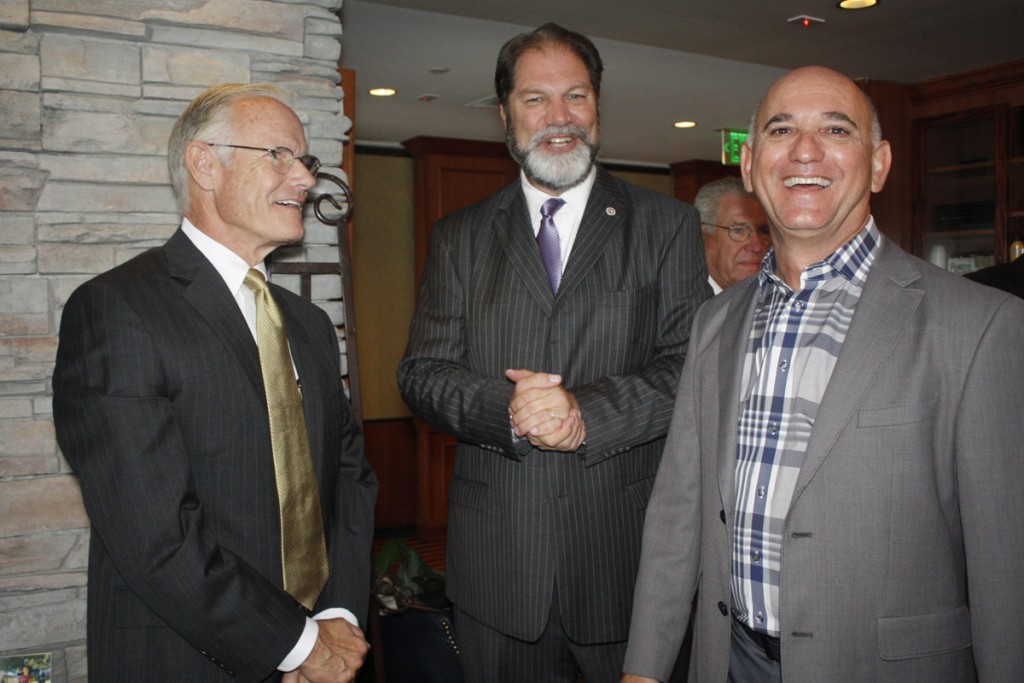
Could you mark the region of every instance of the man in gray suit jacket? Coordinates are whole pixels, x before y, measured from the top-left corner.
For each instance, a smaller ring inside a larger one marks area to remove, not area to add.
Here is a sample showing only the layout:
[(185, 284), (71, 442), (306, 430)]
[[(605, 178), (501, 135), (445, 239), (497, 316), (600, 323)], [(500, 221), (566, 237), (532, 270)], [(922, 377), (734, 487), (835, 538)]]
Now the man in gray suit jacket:
[[(265, 335), (255, 294), (242, 282), (265, 274), (264, 258), (277, 247), (303, 238), (302, 205), (320, 162), (305, 154), (306, 139), (299, 119), (269, 86), (231, 85), (210, 89), (193, 101), (177, 121), (169, 145), (169, 166), (184, 216), (183, 226), (165, 244), (87, 282), (71, 296), (63, 312), (54, 382), (54, 415), (59, 446), (78, 476), (92, 528), (89, 569), (88, 646), (90, 680), (101, 682), (140, 681), (352, 681), (368, 647), (355, 621), (366, 616), (376, 480), (363, 454), (361, 433), (346, 398), (340, 374), (337, 334), (323, 310), (274, 284), (269, 287), (287, 335), (283, 356), (290, 354), (301, 396), (287, 367), (280, 373), (301, 413), (294, 422), (270, 422), (260, 355), (275, 335)], [(312, 476), (291, 500), (319, 511), (322, 532), (309, 516), (297, 531), (310, 530), (327, 571), (300, 597), (283, 568), (283, 558), (295, 545), (283, 530), (275, 465), (280, 425), (309, 441), (302, 455)]]
[[(459, 439), (449, 510), (447, 588), (456, 608), (462, 659), (470, 682), (575, 681), (579, 668), (589, 683), (617, 680), (621, 671), (644, 512), (661, 452), (694, 311), (708, 295), (697, 217), (693, 207), (615, 179), (596, 165), (601, 61), (587, 38), (550, 24), (507, 42), (499, 57), (495, 80), (510, 151), (522, 168), (522, 178), (484, 201), (446, 217), (435, 226), (406, 353), (398, 372), (401, 393), (417, 417)], [(556, 232), (553, 249), (545, 233)]]
[(1017, 408), (1024, 367), (1011, 353), (1024, 345), (1024, 305), (1017, 299), (976, 285), (907, 254), (880, 234), (869, 212), (870, 193), (881, 190), (892, 160), (869, 101), (851, 80), (826, 69), (812, 67), (791, 72), (773, 85), (758, 109), (741, 164), (746, 186), (757, 194), (769, 218), (774, 248), (758, 276), (727, 290), (698, 311), (665, 453), (646, 520), (624, 681), (665, 680), (687, 622), (692, 595), (697, 594), (691, 676), (702, 683), (782, 681), (786, 683), (852, 682), (1017, 681), (1024, 671), (1024, 534), (1019, 523), (1024, 516), (1024, 423)]

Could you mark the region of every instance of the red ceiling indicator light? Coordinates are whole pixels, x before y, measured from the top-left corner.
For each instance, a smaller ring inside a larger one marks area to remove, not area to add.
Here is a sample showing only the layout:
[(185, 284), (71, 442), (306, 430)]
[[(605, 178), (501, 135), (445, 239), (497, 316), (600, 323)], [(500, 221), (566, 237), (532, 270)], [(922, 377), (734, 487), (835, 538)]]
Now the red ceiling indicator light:
[(796, 22), (805, 27), (810, 27), (816, 24), (821, 24), (825, 23), (825, 19), (804, 15), (793, 16), (786, 21), (790, 23)]

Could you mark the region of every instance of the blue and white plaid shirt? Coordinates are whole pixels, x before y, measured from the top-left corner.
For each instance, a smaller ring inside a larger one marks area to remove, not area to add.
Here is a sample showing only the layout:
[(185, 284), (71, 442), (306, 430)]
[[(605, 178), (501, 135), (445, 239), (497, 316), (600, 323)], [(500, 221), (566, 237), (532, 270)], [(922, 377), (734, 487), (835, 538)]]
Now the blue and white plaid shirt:
[(735, 472), (736, 522), (732, 560), (732, 599), (738, 618), (756, 631), (779, 636), (779, 580), (784, 525), (817, 410), (844, 341), (870, 267), (880, 245), (880, 236), (872, 217), (865, 228), (832, 255), (807, 267), (801, 275), (800, 289), (794, 292), (777, 276), (774, 250), (765, 258), (759, 276), (758, 302), (748, 343), (742, 382), (744, 401), (738, 425), (737, 463)]

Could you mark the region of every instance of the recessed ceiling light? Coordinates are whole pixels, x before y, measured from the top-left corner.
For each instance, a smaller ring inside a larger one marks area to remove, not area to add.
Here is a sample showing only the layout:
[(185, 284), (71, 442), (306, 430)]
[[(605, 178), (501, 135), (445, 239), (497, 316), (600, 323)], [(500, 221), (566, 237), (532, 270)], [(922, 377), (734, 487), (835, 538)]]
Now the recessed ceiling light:
[(842, 0), (836, 4), (839, 8), (852, 10), (869, 8), (874, 6), (877, 4), (877, 0)]
[(693, 121), (678, 121), (673, 124), (674, 127), (683, 129), (696, 127), (697, 123)]
[(392, 88), (374, 88), (368, 91), (371, 96), (384, 97), (392, 96), (396, 94), (396, 90)]

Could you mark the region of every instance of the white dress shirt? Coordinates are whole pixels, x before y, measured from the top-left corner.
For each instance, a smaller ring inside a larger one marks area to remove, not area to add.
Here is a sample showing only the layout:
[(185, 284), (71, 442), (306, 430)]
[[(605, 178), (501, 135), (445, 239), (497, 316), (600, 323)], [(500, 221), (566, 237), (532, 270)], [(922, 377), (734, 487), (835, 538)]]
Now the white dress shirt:
[(707, 280), (713, 291), (713, 296), (719, 294), (724, 291), (722, 287), (717, 283), (711, 275), (709, 275)]

